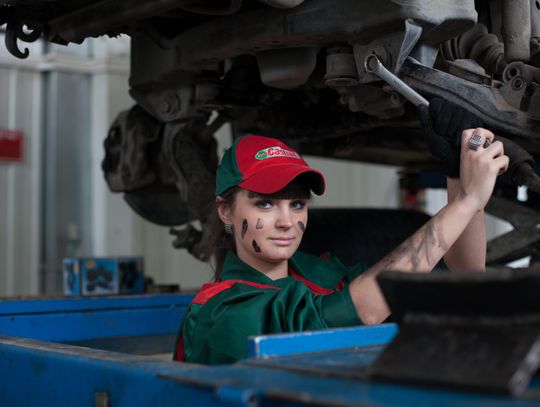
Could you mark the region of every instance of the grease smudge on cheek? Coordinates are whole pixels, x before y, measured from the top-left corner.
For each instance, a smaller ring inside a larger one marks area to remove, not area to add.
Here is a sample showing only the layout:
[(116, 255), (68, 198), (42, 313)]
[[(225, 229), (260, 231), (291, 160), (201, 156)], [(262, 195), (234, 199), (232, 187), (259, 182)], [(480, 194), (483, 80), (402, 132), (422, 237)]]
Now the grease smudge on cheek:
[(241, 234), (242, 239), (244, 238), (246, 233), (248, 229), (248, 223), (246, 219), (244, 219), (242, 223), (242, 227)]
[(298, 224), (299, 227), (302, 232), (305, 232), (305, 228), (306, 228), (304, 223), (301, 221), (299, 221)]
[(254, 240), (253, 239), (252, 244), (253, 248), (256, 253), (260, 253), (261, 251), (261, 250), (256, 241)]
[(261, 219), (259, 218), (257, 221), (256, 225), (256, 229), (259, 230), (263, 228), (264, 226), (264, 225)]

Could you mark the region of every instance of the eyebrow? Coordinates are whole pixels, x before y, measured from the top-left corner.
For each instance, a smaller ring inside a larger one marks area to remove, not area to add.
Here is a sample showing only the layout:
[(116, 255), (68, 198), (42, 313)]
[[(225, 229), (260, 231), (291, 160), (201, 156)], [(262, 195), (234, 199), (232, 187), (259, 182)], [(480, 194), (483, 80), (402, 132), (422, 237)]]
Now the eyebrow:
[(310, 194), (308, 193), (304, 195), (303, 193), (292, 195), (294, 194), (282, 194), (278, 193), (272, 194), (259, 194), (248, 190), (248, 198), (253, 199), (257, 198), (267, 200), (279, 200), (283, 199), (292, 200), (310, 200)]

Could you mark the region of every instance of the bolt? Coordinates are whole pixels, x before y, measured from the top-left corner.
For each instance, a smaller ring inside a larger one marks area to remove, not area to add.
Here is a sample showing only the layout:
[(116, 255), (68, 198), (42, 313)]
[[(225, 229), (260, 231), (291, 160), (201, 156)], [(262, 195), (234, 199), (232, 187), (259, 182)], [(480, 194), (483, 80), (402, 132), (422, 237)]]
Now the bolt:
[(392, 92), (391, 94), (390, 92), (390, 104), (393, 106), (399, 106), (401, 103), (401, 99), (400, 95), (396, 92)]
[(525, 86), (526, 82), (523, 78), (519, 77), (516, 77), (512, 80), (511, 85), (512, 89), (515, 90), (520, 90)]
[(179, 109), (180, 105), (180, 102), (177, 96), (174, 94), (168, 93), (170, 94), (166, 94), (163, 100), (160, 105), (160, 112), (164, 114), (172, 114), (176, 113)]

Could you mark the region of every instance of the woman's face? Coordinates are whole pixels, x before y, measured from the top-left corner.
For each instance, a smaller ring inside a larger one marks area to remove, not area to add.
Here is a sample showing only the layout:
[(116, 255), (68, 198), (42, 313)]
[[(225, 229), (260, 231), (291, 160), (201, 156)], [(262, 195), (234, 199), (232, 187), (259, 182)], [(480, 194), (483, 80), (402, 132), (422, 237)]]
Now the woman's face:
[(238, 257), (248, 264), (256, 268), (263, 263), (271, 263), (276, 264), (288, 260), (299, 247), (304, 231), (307, 225), (307, 199), (268, 199), (250, 195), (248, 191), (241, 189), (235, 197), (235, 202), (228, 215), (234, 229), (234, 236)]

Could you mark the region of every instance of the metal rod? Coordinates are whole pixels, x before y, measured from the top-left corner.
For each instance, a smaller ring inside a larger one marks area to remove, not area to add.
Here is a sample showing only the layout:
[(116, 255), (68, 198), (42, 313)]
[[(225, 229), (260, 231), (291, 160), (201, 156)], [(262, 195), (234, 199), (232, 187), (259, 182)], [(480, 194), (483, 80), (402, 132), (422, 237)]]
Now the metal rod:
[(399, 78), (392, 73), (387, 69), (384, 66), (376, 55), (371, 54), (366, 57), (364, 64), (366, 72), (374, 74), (383, 80), (400, 94), (416, 106), (429, 106), (429, 101), (423, 97)]

